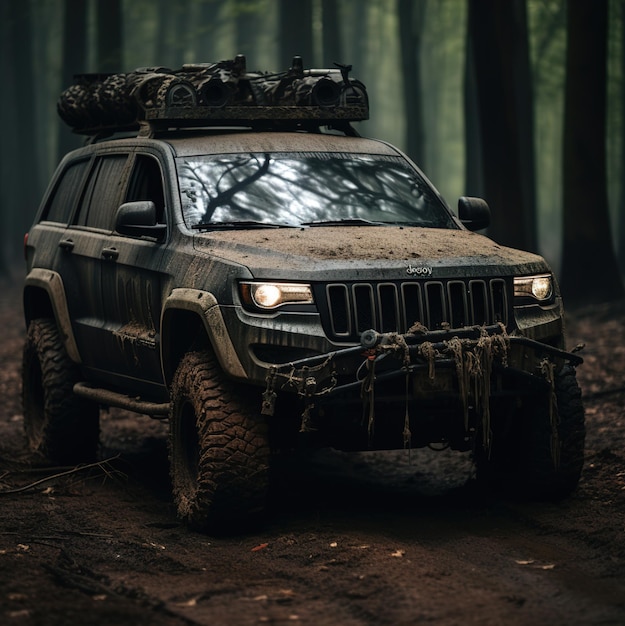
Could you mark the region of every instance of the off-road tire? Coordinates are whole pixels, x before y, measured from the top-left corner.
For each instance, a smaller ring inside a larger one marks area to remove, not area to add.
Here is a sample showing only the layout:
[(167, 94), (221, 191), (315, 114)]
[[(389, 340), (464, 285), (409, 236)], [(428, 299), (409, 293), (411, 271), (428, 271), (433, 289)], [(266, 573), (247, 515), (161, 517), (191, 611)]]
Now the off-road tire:
[(182, 79), (173, 76), (169, 76), (164, 78), (159, 87), (156, 96), (156, 104), (157, 108), (165, 107), (192, 107), (197, 105), (197, 95), (192, 84)]
[(499, 494), (516, 496), (538, 500), (553, 500), (568, 496), (577, 486), (583, 468), (585, 436), (585, 417), (580, 390), (573, 367), (566, 365), (555, 376), (554, 389), (556, 402), (553, 409), (553, 420), (557, 433), (553, 432), (549, 409), (549, 400), (544, 395), (524, 407), (524, 411), (513, 416), (514, 424), (508, 423), (508, 429), (497, 429), (497, 421), (494, 422), (491, 448), (487, 454), (481, 447), (476, 454), (477, 478), (480, 483)]
[(38, 458), (52, 464), (71, 465), (94, 461), (97, 455), (99, 440), (99, 408), (97, 404), (73, 394), (73, 385), (80, 380), (78, 368), (69, 358), (59, 335), (55, 322), (49, 319), (37, 319), (30, 322), (23, 354), (22, 381), (22, 401), (25, 432), (29, 449)]
[(269, 449), (266, 423), (260, 414), (260, 399), (256, 402), (225, 377), (211, 352), (190, 352), (185, 355), (175, 373), (171, 389), (170, 435), (169, 440), (170, 468), (174, 498), (179, 516), (193, 529), (202, 532), (219, 533), (244, 530), (259, 522), (264, 512), (269, 480)]

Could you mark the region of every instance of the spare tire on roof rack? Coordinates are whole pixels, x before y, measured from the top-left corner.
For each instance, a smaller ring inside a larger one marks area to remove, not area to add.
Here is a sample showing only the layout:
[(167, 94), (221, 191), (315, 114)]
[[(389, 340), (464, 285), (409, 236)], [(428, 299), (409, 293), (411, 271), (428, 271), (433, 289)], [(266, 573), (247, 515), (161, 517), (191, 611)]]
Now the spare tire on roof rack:
[(304, 69), (301, 57), (294, 57), (292, 67), (287, 71), (276, 73), (247, 71), (245, 57), (239, 54), (235, 59), (211, 63), (184, 65), (178, 71), (160, 67), (140, 68), (130, 73), (110, 74), (86, 74), (75, 76), (76, 82), (61, 94), (58, 104), (59, 116), (78, 134), (93, 135), (138, 129), (147, 123), (152, 128), (231, 125), (262, 126), (268, 129), (277, 128), (332, 125), (344, 126), (350, 122), (368, 119), (368, 99), (365, 86), (359, 81), (348, 78), (352, 66), (337, 65), (338, 69)]

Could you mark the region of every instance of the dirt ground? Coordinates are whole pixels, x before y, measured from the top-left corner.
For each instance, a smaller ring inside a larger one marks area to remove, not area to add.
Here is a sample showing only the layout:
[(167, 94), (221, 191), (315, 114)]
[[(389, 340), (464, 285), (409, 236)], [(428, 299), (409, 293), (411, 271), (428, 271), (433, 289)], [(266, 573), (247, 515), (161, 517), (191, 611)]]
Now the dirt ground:
[(585, 364), (577, 370), (585, 395), (588, 428), (586, 465), (578, 491), (559, 503), (522, 503), (478, 496), (468, 455), (430, 451), (355, 454), (323, 453), (287, 470), (273, 494), (270, 518), (263, 529), (251, 535), (216, 538), (193, 533), (177, 522), (170, 498), (164, 423), (114, 410), (102, 415), (101, 464), (77, 472), (72, 468), (39, 468), (30, 466), (24, 450), (19, 392), (23, 335), (18, 284), (0, 281), (0, 503), (0, 623), (11, 625), (48, 625), (139, 626), (295, 624), (322, 626), (396, 625), (429, 623), (445, 625), (625, 624), (625, 303), (577, 311), (569, 320), (569, 348), (584, 341)]

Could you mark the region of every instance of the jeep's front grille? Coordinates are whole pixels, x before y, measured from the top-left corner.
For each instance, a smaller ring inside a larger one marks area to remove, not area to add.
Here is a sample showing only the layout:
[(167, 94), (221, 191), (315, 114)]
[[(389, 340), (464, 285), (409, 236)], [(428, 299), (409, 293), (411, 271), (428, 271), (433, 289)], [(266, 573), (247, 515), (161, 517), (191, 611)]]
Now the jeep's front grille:
[(488, 280), (478, 279), (469, 280), (453, 279), (443, 281), (427, 280), (423, 281), (331, 283), (319, 288), (317, 294), (325, 330), (331, 339), (343, 341), (358, 341), (361, 333), (369, 328), (382, 332), (405, 332), (418, 321), (430, 330), (437, 330), (447, 326), (457, 328), (501, 322), (507, 326), (509, 315), (509, 301), (506, 280), (497, 278)]

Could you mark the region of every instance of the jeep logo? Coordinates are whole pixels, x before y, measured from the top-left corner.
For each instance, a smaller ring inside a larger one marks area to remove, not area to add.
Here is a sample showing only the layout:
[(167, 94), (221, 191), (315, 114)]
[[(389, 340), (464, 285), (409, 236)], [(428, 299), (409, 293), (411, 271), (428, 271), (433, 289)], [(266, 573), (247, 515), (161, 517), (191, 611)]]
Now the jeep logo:
[(406, 270), (406, 273), (411, 276), (417, 276), (428, 277), (432, 275), (432, 267), (424, 266), (414, 266), (411, 264), (409, 264)]

